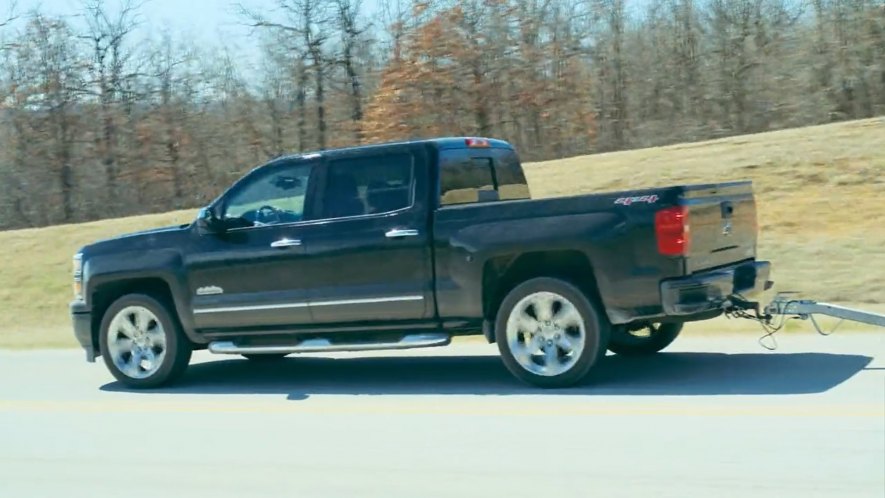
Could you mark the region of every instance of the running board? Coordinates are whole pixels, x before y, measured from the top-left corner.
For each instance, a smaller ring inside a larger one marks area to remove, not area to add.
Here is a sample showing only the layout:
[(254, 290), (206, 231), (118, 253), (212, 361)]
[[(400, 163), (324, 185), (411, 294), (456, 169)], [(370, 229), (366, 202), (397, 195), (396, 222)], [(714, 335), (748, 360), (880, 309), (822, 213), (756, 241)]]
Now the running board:
[(294, 344), (266, 345), (239, 345), (232, 341), (215, 341), (210, 343), (208, 347), (209, 351), (216, 354), (276, 354), (360, 351), (394, 350), (442, 346), (448, 345), (451, 341), (451, 336), (443, 333), (422, 333), (406, 335), (394, 342), (333, 342), (325, 338), (316, 338), (306, 339)]

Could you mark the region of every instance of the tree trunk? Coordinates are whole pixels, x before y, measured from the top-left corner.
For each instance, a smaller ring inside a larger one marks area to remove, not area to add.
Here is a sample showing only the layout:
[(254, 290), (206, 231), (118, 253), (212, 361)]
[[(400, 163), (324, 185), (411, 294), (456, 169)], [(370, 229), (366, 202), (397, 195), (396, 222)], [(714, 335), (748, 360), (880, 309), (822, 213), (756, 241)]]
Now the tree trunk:
[(344, 65), (346, 74), (350, 85), (351, 107), (351, 117), (354, 127), (354, 135), (357, 143), (361, 143), (363, 138), (362, 128), (361, 123), (363, 119), (362, 98), (362, 85), (353, 60), (353, 49), (351, 43), (346, 43), (344, 49)]
[(315, 79), (315, 87), (317, 107), (317, 119), (318, 145), (320, 150), (326, 150), (326, 131), (327, 127), (326, 120), (325, 93), (325, 73), (323, 60), (318, 47), (312, 49), (312, 55)]
[(308, 74), (304, 63), (304, 59), (300, 57), (297, 70), (298, 76), (296, 94), (297, 133), (298, 139), (298, 151), (301, 152), (305, 151), (307, 147), (306, 126), (307, 117), (306, 102), (306, 89), (308, 82)]

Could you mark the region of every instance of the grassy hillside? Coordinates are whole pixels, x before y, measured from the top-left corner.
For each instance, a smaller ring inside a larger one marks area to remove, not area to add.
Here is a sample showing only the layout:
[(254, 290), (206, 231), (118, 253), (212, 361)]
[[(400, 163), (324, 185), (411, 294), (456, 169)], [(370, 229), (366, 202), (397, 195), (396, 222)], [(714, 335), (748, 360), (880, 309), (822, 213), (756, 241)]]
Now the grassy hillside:
[[(774, 261), (778, 290), (797, 290), (812, 298), (844, 303), (860, 303), (879, 310), (885, 302), (885, 188), (885, 120), (881, 118), (695, 143), (566, 159), (525, 165), (533, 197), (546, 197), (683, 183), (749, 179), (755, 181), (761, 230), (760, 256)], [(66, 307), (71, 295), (70, 257), (77, 248), (93, 240), (135, 230), (190, 221), (196, 212), (187, 211), (38, 229), (0, 232), (0, 279), (0, 347), (63, 346), (73, 345)], [(704, 329), (729, 328), (719, 322), (700, 326)]]
[(816, 299), (855, 303), (881, 303), (885, 302), (885, 201), (885, 119), (876, 119), (767, 133), (712, 141), (566, 159), (528, 165), (527, 172), (533, 196), (543, 197), (681, 183), (751, 179), (754, 183), (760, 221), (760, 256), (774, 262), (774, 279), (779, 290), (798, 290)]

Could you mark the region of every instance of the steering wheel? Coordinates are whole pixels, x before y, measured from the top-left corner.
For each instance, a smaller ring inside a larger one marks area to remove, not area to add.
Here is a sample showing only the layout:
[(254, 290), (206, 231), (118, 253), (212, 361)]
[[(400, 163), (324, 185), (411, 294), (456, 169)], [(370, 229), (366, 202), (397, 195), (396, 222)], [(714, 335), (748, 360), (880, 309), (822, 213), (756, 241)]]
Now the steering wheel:
[(277, 223), (281, 221), (280, 215), (280, 211), (276, 208), (272, 206), (268, 205), (264, 205), (255, 211), (256, 215), (256, 223), (264, 224)]

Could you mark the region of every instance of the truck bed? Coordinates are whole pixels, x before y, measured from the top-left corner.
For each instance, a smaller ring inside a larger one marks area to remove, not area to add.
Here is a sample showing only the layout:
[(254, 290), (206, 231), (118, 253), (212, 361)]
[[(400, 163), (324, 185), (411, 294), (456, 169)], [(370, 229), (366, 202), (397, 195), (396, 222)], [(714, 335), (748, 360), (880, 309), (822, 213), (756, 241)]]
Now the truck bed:
[[(480, 299), (471, 291), (469, 282), (482, 281), (477, 268), (465, 263), (465, 252), (478, 261), (504, 259), (517, 247), (523, 252), (579, 251), (591, 261), (598, 290), (612, 323), (622, 323), (663, 314), (660, 285), (663, 281), (754, 259), (756, 247), (755, 205), (751, 181), (716, 184), (691, 185), (579, 195), (566, 197), (469, 204), (441, 208), (436, 213), (433, 226), (436, 251), (436, 268), (439, 311), (441, 316), (469, 316)], [(687, 214), (687, 233), (689, 240), (684, 255), (661, 255), (657, 241), (656, 213), (669, 208), (682, 208)]]

